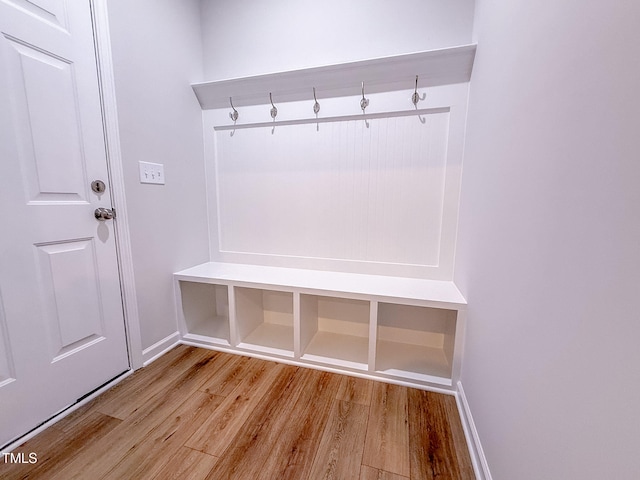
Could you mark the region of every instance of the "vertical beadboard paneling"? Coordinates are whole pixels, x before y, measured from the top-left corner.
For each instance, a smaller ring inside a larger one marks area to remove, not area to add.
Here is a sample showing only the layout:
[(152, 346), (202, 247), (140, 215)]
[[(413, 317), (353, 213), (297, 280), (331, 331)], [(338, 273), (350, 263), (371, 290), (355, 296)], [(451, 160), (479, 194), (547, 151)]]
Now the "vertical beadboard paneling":
[(445, 202), (457, 202), (457, 198), (445, 198), (449, 111), (432, 114), (361, 119), (338, 119), (332, 122), (291, 124), (216, 131), (218, 187), (219, 248), (221, 252), (283, 257), (291, 257), (404, 265), (437, 266), (440, 259), (441, 242), (455, 242), (454, 238), (442, 238), (443, 215), (448, 211), (457, 212), (457, 206), (445, 209)]

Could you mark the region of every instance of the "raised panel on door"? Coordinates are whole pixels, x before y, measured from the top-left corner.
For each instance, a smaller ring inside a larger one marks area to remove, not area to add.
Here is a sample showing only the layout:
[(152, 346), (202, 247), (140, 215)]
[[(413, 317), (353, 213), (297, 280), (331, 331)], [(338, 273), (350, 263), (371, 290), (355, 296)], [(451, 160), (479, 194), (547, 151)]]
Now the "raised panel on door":
[(2, 293), (0, 290), (0, 388), (14, 380), (15, 380), (15, 374), (13, 364), (13, 358), (11, 346), (9, 342), (2, 298)]
[(65, 13), (65, 7), (64, 2), (57, 0), (2, 0), (6, 3), (12, 6), (16, 11), (20, 11), (29, 16), (39, 20), (55, 28), (65, 31), (67, 31), (67, 19)]
[(17, 39), (5, 36), (7, 53), (4, 67), (12, 74), (9, 87), (12, 100), (12, 122), (14, 126), (25, 188), (28, 201), (86, 201), (86, 177), (83, 167), (84, 150), (81, 143), (78, 113), (78, 100), (73, 62), (32, 45), (24, 44)]
[[(97, 260), (92, 238), (37, 246), (40, 271), (40, 292), (46, 319), (52, 360), (54, 362), (66, 355), (104, 339), (104, 315), (100, 293), (100, 283), (96, 266)], [(77, 315), (82, 321), (74, 321)]]

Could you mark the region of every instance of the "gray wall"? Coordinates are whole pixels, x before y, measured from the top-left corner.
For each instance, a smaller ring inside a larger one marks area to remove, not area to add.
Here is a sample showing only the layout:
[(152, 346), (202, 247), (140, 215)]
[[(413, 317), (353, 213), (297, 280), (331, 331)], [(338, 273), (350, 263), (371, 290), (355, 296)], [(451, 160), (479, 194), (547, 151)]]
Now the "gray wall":
[(548, 1), (480, 0), (477, 7), (476, 32), (479, 46), (471, 84), (456, 277), (470, 304), (462, 380), (494, 480), (640, 478), (640, 414), (640, 320), (635, 303), (640, 293), (640, 114), (640, 3), (626, 0)]
[[(201, 110), (189, 83), (202, 80), (202, 57), (199, 1), (155, 0), (113, 0), (108, 3), (124, 172), (143, 349), (147, 348), (177, 330), (171, 274), (175, 271), (207, 261), (209, 257), (207, 231), (206, 196), (204, 174)], [(164, 164), (166, 185), (139, 184), (138, 160)]]
[(314, 0), (202, 0), (202, 22), (204, 53), (204, 70), (207, 81), (283, 71), (454, 46), (470, 43), (472, 31), (474, 0), (325, 0), (321, 2)]

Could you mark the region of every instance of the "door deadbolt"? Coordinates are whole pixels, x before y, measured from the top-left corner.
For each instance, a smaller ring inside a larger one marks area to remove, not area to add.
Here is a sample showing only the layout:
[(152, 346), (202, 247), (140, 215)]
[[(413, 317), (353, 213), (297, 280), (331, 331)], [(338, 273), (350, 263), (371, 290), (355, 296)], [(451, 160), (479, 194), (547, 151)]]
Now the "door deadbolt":
[(95, 180), (91, 183), (91, 187), (94, 193), (102, 193), (106, 190), (106, 186), (104, 182), (100, 180)]
[(102, 221), (113, 219), (115, 215), (115, 212), (111, 209), (100, 207), (101, 208), (97, 208), (94, 212), (94, 215), (97, 220)]

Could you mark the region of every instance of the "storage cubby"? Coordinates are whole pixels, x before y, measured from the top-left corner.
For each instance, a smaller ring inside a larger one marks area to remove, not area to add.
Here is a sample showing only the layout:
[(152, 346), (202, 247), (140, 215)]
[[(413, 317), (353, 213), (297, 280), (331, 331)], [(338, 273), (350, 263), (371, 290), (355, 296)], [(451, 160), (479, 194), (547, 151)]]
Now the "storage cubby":
[(398, 381), (421, 388), (437, 385), (438, 389), (453, 389), (459, 376), (461, 339), (464, 331), (466, 302), (453, 282), (239, 264), (208, 262), (174, 274), (180, 326), (183, 342), (241, 354), (270, 358), (301, 366), (340, 371), (364, 378)]
[(236, 318), (238, 341), (238, 347), (269, 353), (293, 357), (294, 346), (293, 309), (293, 296), (292, 292), (286, 292), (240, 287), (234, 288), (235, 296)]
[(210, 343), (219, 343), (230, 346), (230, 333), (228, 287), (224, 285), (179, 281), (181, 300), (181, 307), (187, 334), (192, 336), (206, 337)]
[(301, 345), (302, 359), (336, 365), (344, 367), (364, 370), (368, 370), (368, 358), (370, 303), (362, 300), (301, 294), (300, 299)]
[(379, 373), (422, 381), (450, 384), (452, 373), (457, 316), (456, 310), (386, 303), (380, 302), (378, 306), (377, 317), (377, 332), (375, 370)]

